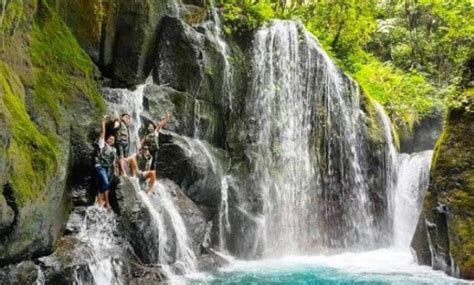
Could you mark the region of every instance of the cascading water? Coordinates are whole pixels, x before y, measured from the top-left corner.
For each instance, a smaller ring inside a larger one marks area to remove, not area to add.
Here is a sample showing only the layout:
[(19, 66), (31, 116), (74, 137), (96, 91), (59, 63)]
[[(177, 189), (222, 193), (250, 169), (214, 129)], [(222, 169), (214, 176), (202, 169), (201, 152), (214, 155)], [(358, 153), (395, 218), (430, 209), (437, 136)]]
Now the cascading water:
[(218, 227), (219, 231), (218, 235), (219, 239), (218, 242), (220, 251), (227, 252), (225, 235), (230, 232), (231, 228), (229, 220), (228, 190), (229, 186), (233, 179), (231, 175), (225, 175), (225, 170), (223, 166), (210, 151), (210, 146), (198, 139), (193, 138), (183, 137), (185, 143), (180, 144), (181, 147), (189, 152), (188, 156), (201, 155), (206, 159), (211, 167), (210, 171), (219, 178), (220, 184), (219, 186), (221, 193), (218, 216)]
[(211, 21), (205, 24), (210, 25), (209, 33), (207, 33), (209, 39), (211, 39), (216, 45), (218, 49), (222, 56), (223, 63), (222, 74), (222, 82), (221, 93), (223, 94), (222, 98), (223, 102), (223, 106), (232, 112), (232, 100), (234, 89), (233, 77), (234, 75), (234, 69), (233, 65), (229, 62), (230, 56), (230, 49), (225, 40), (224, 39), (224, 34), (222, 29), (222, 25), (219, 14), (218, 15), (218, 10), (215, 6), (213, 1), (211, 1)]
[(393, 221), (394, 238), (393, 242), (396, 247), (407, 250), (409, 249), (411, 240), (414, 234), (416, 226), (422, 207), (423, 200), (425, 192), (429, 184), (429, 175), (430, 167), (433, 151), (429, 150), (409, 155), (407, 154), (400, 154), (399, 159), (399, 170), (396, 189), (395, 187)]
[[(101, 285), (104, 284), (122, 284), (121, 275), (122, 277), (122, 265), (120, 259), (124, 254), (122, 243), (116, 238), (116, 230), (117, 224), (115, 214), (106, 210), (95, 207), (88, 207), (86, 210), (83, 224), (79, 232), (76, 236), (79, 241), (83, 244), (86, 251), (83, 250), (77, 254), (84, 258), (90, 259), (88, 266), (92, 277), (93, 284)], [(78, 284), (90, 284), (91, 280), (87, 277), (84, 281), (79, 274), (75, 274), (76, 278), (75, 282)]]
[(152, 194), (148, 194), (141, 190), (137, 179), (133, 179), (134, 185), (142, 202), (147, 208), (151, 216), (154, 223), (151, 227), (156, 231), (154, 243), (157, 247), (156, 262), (162, 265), (164, 270), (170, 275), (174, 274), (175, 272), (184, 273), (184, 274), (194, 272), (196, 267), (196, 257), (189, 240), (184, 222), (177, 209), (169, 193), (169, 189), (158, 181), (154, 187)]
[(410, 243), (413, 236), (421, 209), (425, 192), (429, 184), (429, 173), (433, 151), (429, 150), (412, 154), (398, 153), (394, 145), (390, 120), (379, 103), (375, 103), (375, 108), (382, 120), (384, 133), (388, 143), (387, 145), (385, 171), (387, 185), (386, 186), (389, 191), (389, 201), (388, 205), (391, 215), (393, 235), (391, 245), (401, 250), (409, 251)]
[(266, 249), (268, 254), (277, 249), (279, 253), (290, 253), (307, 252), (323, 247), (367, 247), (378, 242), (378, 233), (374, 229), (374, 214), (370, 210), (367, 176), (362, 170), (362, 161), (365, 154), (360, 151), (363, 147), (362, 130), (362, 113), (359, 108), (359, 92), (355, 83), (348, 79), (336, 68), (314, 38), (299, 25), (290, 21), (275, 21), (268, 27), (257, 31), (254, 41), (250, 91), (247, 109), (250, 120), (255, 123), (255, 144), (250, 146), (254, 171), (252, 179), (256, 188), (260, 189), (266, 202), (264, 213), (266, 228)]

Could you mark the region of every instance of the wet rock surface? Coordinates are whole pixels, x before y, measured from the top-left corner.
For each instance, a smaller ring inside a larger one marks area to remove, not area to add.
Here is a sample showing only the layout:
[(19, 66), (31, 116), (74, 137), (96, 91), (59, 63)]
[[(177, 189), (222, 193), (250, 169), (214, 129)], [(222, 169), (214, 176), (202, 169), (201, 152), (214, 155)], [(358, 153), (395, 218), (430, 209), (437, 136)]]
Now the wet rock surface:
[(451, 110), (444, 130), (436, 145), (431, 174), (431, 181), (424, 201), (423, 214), (419, 223), (425, 223), (426, 231), (419, 227), (415, 234), (412, 245), (418, 256), (422, 256), (428, 245), (432, 250), (432, 258), (428, 262), (427, 258), (418, 259), (421, 264), (431, 265), (436, 269), (440, 269), (451, 275), (474, 280), (474, 243), (473, 236), (471, 231), (474, 227), (473, 221), (474, 205), (471, 198), (474, 193), (473, 175), (474, 145), (471, 139), (474, 135), (474, 127), (472, 123), (474, 116), (472, 111), (473, 101), (471, 97), (460, 107)]

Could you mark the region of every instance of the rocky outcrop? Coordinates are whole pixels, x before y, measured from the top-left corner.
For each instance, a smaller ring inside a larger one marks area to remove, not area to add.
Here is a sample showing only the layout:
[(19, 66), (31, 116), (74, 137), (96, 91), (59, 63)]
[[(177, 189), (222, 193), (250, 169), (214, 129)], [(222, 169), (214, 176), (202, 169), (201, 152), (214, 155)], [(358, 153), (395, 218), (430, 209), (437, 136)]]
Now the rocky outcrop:
[[(139, 260), (145, 264), (156, 264), (165, 261), (170, 264), (174, 262), (175, 256), (170, 256), (170, 253), (175, 252), (174, 247), (179, 246), (175, 243), (177, 236), (173, 224), (173, 218), (166, 206), (167, 201), (165, 197), (170, 197), (184, 223), (186, 230), (194, 251), (197, 256), (200, 252), (200, 247), (204, 240), (204, 236), (206, 231), (206, 224), (203, 215), (199, 209), (183, 192), (179, 187), (170, 180), (162, 179), (158, 182), (160, 186), (157, 191), (165, 191), (168, 193), (159, 193), (145, 194), (137, 180), (133, 179), (121, 179), (121, 182), (117, 188), (117, 199), (120, 213), (119, 224), (122, 234), (129, 242)], [(166, 248), (168, 252), (167, 257), (173, 260), (165, 260), (164, 256), (159, 256), (162, 252), (161, 248)], [(167, 238), (160, 236), (162, 230), (166, 231)], [(164, 241), (170, 244), (163, 245)], [(161, 204), (156, 202), (161, 200)]]
[(71, 29), (81, 45), (97, 65), (105, 76), (112, 79), (115, 86), (125, 86), (130, 87), (143, 81), (150, 72), (154, 56), (153, 52), (156, 42), (156, 33), (162, 16), (166, 14), (176, 14), (178, 9), (172, 0), (157, 1), (139, 0), (94, 0), (90, 1), (78, 0), (51, 0), (54, 6)]
[(414, 126), (412, 131), (409, 132), (407, 131), (401, 133), (405, 135), (400, 136), (400, 151), (403, 153), (410, 153), (433, 149), (437, 140), (438, 139), (443, 128), (443, 111), (438, 109), (433, 111), (433, 113), (428, 116), (423, 118), (418, 122), (416, 122)]
[(0, 137), (5, 144), (0, 145), (0, 174), (2, 190), (7, 207), (2, 207), (2, 234), (0, 238), (0, 266), (48, 253), (53, 250), (56, 242), (60, 237), (70, 209), (70, 199), (66, 186), (75, 187), (76, 184), (87, 183), (84, 170), (90, 166), (87, 157), (91, 139), (90, 135), (94, 129), (93, 123), (103, 108), (103, 103), (94, 80), (95, 67), (61, 19), (45, 0), (8, 1), (4, 7), (5, 13), (0, 31), (0, 120), (2, 127)]
[[(474, 227), (474, 205), (473, 201), (474, 189), (473, 177), (474, 145), (471, 139), (474, 135), (474, 127), (472, 123), (474, 119), (473, 107), (474, 103), (472, 96), (467, 98), (463, 106), (458, 108), (452, 109), (449, 113), (445, 129), (437, 143), (433, 160), (430, 185), (424, 201), (423, 212), (412, 243), (420, 263), (431, 265), (436, 269), (440, 269), (451, 275), (474, 280), (474, 236), (472, 231)], [(427, 258), (426, 248), (428, 244), (431, 249), (431, 259)]]

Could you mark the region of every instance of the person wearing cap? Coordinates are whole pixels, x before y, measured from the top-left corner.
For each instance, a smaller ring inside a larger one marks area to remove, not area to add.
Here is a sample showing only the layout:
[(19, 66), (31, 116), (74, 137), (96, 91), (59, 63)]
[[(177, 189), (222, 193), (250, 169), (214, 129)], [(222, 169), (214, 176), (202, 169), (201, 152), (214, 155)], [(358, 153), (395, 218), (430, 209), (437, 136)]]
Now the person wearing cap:
[(136, 154), (129, 160), (132, 176), (138, 176), (139, 180), (148, 182), (148, 186), (147, 193), (150, 193), (153, 189), (156, 178), (156, 171), (151, 169), (153, 158), (147, 146), (142, 146), (137, 154)]

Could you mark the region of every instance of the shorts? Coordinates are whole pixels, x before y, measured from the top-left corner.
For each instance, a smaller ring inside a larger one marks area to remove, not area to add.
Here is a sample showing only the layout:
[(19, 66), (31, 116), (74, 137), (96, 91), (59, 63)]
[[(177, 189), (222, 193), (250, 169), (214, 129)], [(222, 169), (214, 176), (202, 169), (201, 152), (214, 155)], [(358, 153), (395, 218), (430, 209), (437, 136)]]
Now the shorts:
[(108, 171), (106, 168), (99, 166), (100, 167), (96, 167), (96, 174), (98, 179), (99, 189), (100, 192), (103, 193), (109, 190), (110, 190), (110, 184), (108, 175)]
[(119, 158), (124, 158), (129, 157), (129, 148), (128, 144), (122, 144), (118, 143), (117, 145), (116, 143), (117, 154)]
[(139, 170), (137, 174), (137, 178), (138, 177), (140, 181), (144, 181), (148, 178), (145, 176), (145, 172), (147, 171), (141, 171)]

